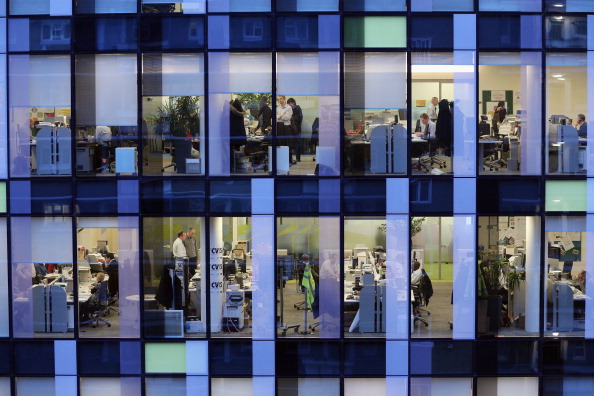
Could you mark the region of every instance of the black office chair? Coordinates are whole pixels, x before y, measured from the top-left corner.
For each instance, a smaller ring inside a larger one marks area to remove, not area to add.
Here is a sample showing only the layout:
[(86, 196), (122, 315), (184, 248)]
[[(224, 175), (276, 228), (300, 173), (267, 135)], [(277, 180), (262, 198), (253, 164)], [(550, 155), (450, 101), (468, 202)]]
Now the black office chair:
[(107, 282), (103, 281), (101, 284), (100, 289), (95, 293), (99, 293), (98, 298), (93, 301), (93, 309), (91, 313), (90, 312), (91, 319), (81, 322), (80, 325), (84, 325), (91, 324), (94, 329), (101, 322), (107, 324), (108, 327), (111, 327), (111, 323), (107, 320), (100, 317), (100, 315), (106, 316), (109, 312), (109, 304), (108, 287)]
[(414, 300), (412, 303), (413, 307), (414, 321), (415, 325), (417, 321), (424, 323), (426, 327), (430, 324), (428, 322), (423, 316), (423, 312), (428, 316), (430, 316), (430, 312), (422, 307), (424, 306), (424, 299), (421, 291), (420, 284), (416, 285), (411, 285), (411, 289), (413, 292)]

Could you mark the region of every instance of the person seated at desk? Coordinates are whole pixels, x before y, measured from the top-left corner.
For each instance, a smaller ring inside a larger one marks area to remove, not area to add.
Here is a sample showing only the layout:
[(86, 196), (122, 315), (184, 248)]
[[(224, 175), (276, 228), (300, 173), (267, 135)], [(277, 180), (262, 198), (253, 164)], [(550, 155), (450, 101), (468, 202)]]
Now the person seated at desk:
[(101, 289), (101, 285), (104, 280), (105, 276), (104, 272), (98, 272), (96, 278), (96, 282), (88, 286), (91, 292), (91, 295), (86, 302), (82, 303), (80, 309), (81, 317), (81, 321), (89, 320), (89, 315), (93, 312), (95, 304), (99, 299), (99, 295), (97, 292)]
[(418, 286), (420, 285), (420, 282), (423, 275), (421, 267), (420, 262), (415, 260), (413, 263), (413, 271), (411, 275), (411, 287)]
[(584, 294), (586, 294), (586, 272), (587, 271), (583, 270), (577, 276), (575, 283), (576, 288), (577, 288)]
[(110, 145), (112, 138), (112, 133), (111, 129), (107, 126), (97, 126), (95, 131), (95, 135), (96, 141), (99, 145), (101, 149), (101, 169), (100, 167), (102, 173), (109, 173), (109, 166), (108, 161), (110, 153)]
[(576, 130), (577, 129), (578, 133), (578, 137), (583, 138), (587, 138), (587, 124), (586, 119), (584, 114), (578, 114), (577, 117), (577, 121), (575, 125)]
[(428, 114), (424, 113), (420, 115), (421, 127), (421, 131), (414, 134), (417, 136), (422, 137), (428, 139), (434, 139), (436, 130), (436, 124), (430, 120)]

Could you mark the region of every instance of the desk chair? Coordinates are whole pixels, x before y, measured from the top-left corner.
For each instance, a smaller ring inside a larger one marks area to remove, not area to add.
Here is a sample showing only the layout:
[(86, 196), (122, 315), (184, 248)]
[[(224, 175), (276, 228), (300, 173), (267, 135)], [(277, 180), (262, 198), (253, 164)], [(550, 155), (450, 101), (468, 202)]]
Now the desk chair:
[(99, 293), (98, 299), (93, 302), (94, 306), (93, 312), (90, 314), (92, 318), (86, 321), (81, 322), (80, 325), (92, 324), (92, 327), (95, 328), (101, 322), (105, 323), (109, 327), (111, 327), (111, 323), (105, 319), (101, 318), (100, 315), (106, 316), (109, 312), (109, 302), (108, 289), (107, 282), (101, 282), (101, 288), (95, 293)]
[(436, 150), (434, 146), (435, 142), (435, 139), (427, 139), (428, 145), (428, 157), (420, 159), (421, 164), (426, 164), (423, 167), (425, 171), (429, 171), (434, 165), (438, 165), (440, 169), (441, 168), (446, 168), (446, 164), (445, 160), (438, 159), (435, 155)]
[(413, 303), (414, 320), (415, 324), (418, 321), (424, 323), (426, 327), (429, 325), (427, 320), (423, 318), (423, 312), (428, 316), (430, 316), (430, 312), (427, 310), (421, 307), (425, 306), (423, 296), (421, 291), (420, 284), (415, 285), (411, 285), (411, 290), (413, 291), (414, 299)]
[(89, 264), (91, 273), (93, 274), (97, 273), (102, 272), (104, 271), (103, 266), (101, 263), (91, 263)]

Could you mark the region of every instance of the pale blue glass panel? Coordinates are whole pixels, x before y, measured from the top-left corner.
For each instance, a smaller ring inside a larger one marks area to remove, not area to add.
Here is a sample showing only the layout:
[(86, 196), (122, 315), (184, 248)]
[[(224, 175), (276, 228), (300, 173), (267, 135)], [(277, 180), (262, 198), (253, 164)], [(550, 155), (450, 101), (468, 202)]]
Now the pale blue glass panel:
[(242, 0), (208, 0), (208, 12), (267, 12), (271, 10), (271, 0), (255, 0), (247, 2)]
[(479, 10), (482, 11), (507, 12), (540, 12), (542, 9), (542, 0), (479, 0)]

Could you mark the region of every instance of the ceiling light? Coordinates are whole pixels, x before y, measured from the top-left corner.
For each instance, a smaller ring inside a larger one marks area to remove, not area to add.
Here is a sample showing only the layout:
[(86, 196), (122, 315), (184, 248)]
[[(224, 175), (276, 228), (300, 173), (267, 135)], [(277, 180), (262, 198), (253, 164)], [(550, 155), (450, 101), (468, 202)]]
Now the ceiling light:
[(454, 73), (458, 72), (469, 73), (474, 73), (474, 65), (412, 65), (412, 73)]
[(561, 74), (553, 74), (552, 77), (556, 78), (563, 77), (563, 75)]
[(564, 19), (563, 16), (556, 16), (552, 17), (554, 20), (560, 21)]
[(565, 78), (559, 77), (561, 78), (558, 78), (559, 81), (565, 81)]
[(552, 8), (553, 7), (561, 8), (565, 6), (565, 5), (560, 3), (559, 3), (552, 4)]

